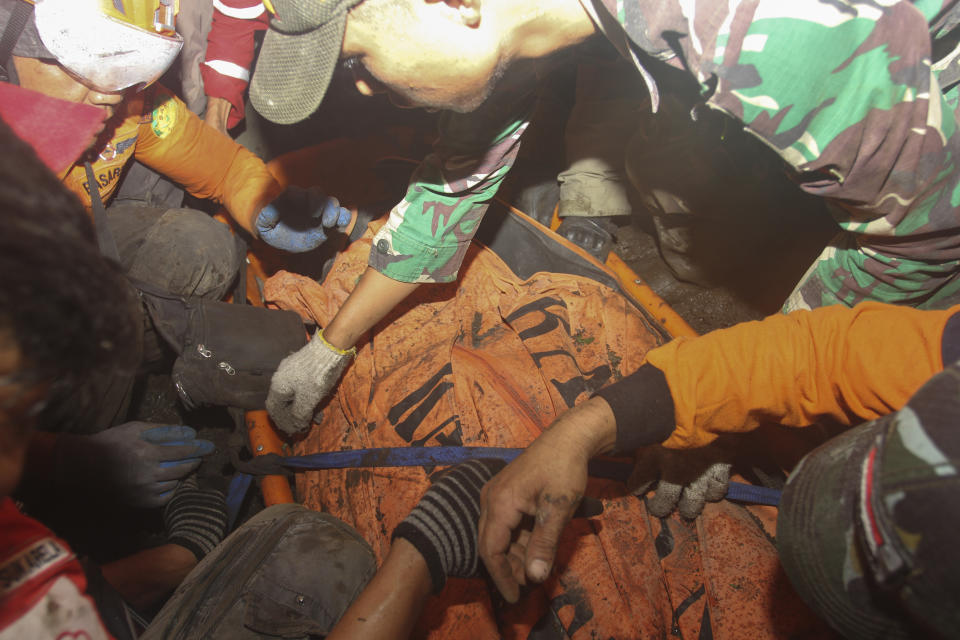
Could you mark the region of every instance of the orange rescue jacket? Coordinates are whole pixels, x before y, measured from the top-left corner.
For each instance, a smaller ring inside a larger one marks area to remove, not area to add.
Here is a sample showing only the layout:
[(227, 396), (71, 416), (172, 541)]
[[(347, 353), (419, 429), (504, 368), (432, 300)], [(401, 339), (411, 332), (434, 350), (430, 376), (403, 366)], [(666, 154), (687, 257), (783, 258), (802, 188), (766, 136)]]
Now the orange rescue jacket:
[(696, 338), (680, 338), (647, 353), (646, 362), (663, 372), (673, 400), (675, 430), (662, 444), (672, 448), (700, 447), (712, 441), (721, 432), (747, 432), (768, 421), (800, 428), (828, 419), (849, 426), (897, 411), (931, 377), (944, 368), (944, 354), (956, 352), (956, 336), (944, 334), (949, 319), (960, 311), (960, 306), (938, 312), (869, 302), (851, 308), (836, 306), (772, 316), (761, 321), (744, 323)]
[[(201, 198), (209, 198), (223, 204), (238, 224), (255, 236), (254, 221), (261, 208), (275, 198), (283, 190), (260, 159), (233, 140), (203, 123), (182, 101), (162, 86), (155, 85), (144, 92), (140, 92), (122, 102), (101, 140), (97, 158), (92, 164), (100, 196), (105, 204), (117, 190), (125, 166), (133, 158), (184, 187), (189, 193)], [(89, 210), (91, 206), (90, 191), (83, 164), (78, 162), (60, 176), (66, 186), (78, 196)]]

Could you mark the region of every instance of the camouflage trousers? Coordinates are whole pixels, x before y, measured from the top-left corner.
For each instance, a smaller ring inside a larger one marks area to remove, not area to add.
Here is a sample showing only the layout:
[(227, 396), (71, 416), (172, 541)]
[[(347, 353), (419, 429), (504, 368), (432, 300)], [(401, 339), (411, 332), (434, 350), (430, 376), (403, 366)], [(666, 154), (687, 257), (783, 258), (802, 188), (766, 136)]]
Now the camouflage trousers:
[(952, 260), (943, 262), (911, 260), (866, 250), (859, 245), (856, 234), (841, 231), (828, 245), (812, 265), (783, 305), (784, 313), (799, 309), (809, 309), (835, 304), (851, 306), (868, 299), (894, 304), (907, 305), (922, 309), (945, 309), (960, 302), (960, 261)]
[[(699, 261), (700, 269), (713, 269), (723, 262), (752, 260), (750, 243), (764, 242), (787, 245), (795, 241), (787, 227), (808, 216), (811, 226), (819, 225), (818, 241), (827, 243), (783, 303), (782, 312), (839, 304), (850, 306), (868, 300), (939, 310), (960, 302), (960, 260), (916, 260), (899, 256), (898, 245), (909, 246), (911, 256), (921, 255), (924, 242), (937, 251), (950, 242), (948, 233), (895, 236), (882, 239), (839, 229), (830, 219), (850, 218), (832, 204), (802, 191), (789, 179), (789, 169), (766, 147), (742, 131), (738, 123), (705, 107), (691, 113), (691, 102), (674, 92), (665, 95), (658, 114), (640, 111), (637, 128), (626, 148), (626, 172), (640, 195), (641, 201), (653, 216), (663, 255), (676, 273), (684, 268), (694, 275), (686, 279), (698, 282), (711, 281), (710, 272), (701, 277), (689, 263)], [(871, 247), (862, 246), (861, 240), (870, 241)], [(828, 241), (831, 227), (837, 233)], [(910, 225), (909, 215), (901, 224)]]

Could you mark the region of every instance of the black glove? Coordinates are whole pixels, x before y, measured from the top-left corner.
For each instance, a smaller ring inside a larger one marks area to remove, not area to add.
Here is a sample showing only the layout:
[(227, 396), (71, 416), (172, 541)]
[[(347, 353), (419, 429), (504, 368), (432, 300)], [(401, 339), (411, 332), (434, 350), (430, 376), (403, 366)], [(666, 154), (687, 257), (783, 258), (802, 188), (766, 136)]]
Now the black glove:
[(494, 459), (480, 459), (467, 462), (452, 468), (433, 484), (405, 520), (398, 525), (393, 534), (393, 539), (402, 538), (411, 543), (423, 556), (428, 566), (435, 593), (443, 588), (447, 576), (460, 577), (471, 577), (477, 575), (478, 561), (478, 524), (480, 513), (480, 494), (483, 487), (494, 475), (506, 466), (503, 461)]
[(190, 477), (181, 482), (163, 511), (163, 517), (168, 537), (168, 543), (180, 545), (191, 551), (199, 561), (223, 540), (226, 534), (228, 517), (226, 502), (223, 493), (212, 489), (200, 489), (195, 477)]

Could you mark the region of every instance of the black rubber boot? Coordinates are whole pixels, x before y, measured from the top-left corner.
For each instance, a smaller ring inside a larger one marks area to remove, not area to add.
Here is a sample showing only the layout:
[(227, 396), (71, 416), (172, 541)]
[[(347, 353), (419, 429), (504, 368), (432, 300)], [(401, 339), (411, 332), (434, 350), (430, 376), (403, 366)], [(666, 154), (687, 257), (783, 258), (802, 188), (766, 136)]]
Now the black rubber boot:
[(606, 261), (608, 255), (613, 246), (617, 227), (608, 217), (595, 217), (569, 216), (563, 218), (556, 232), (563, 237), (589, 253), (602, 263)]

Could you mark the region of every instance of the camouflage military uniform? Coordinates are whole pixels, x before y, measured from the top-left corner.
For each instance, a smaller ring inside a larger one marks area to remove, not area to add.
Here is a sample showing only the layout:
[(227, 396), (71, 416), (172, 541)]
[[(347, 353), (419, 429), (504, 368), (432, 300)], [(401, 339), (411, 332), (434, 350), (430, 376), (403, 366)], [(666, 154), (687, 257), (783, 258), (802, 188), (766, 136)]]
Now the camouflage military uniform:
[[(643, 66), (655, 58), (686, 70), (698, 80), (707, 105), (737, 118), (795, 169), (795, 179), (802, 190), (827, 198), (841, 231), (807, 273), (785, 306), (786, 310), (871, 299), (929, 308), (944, 308), (960, 298), (960, 189), (955, 157), (960, 148), (956, 122), (931, 69), (929, 25), (954, 3), (938, 1), (902, 3), (757, 0), (735, 3), (717, 1), (582, 0), (612, 43), (635, 62), (648, 83), (655, 107), (658, 101), (656, 85)], [(370, 265), (396, 280), (438, 283), (453, 280), (466, 246), (516, 154), (518, 138), (527, 124), (524, 117), (501, 117), (490, 148), (475, 131), (470, 144), (441, 147), (421, 167), (406, 196), (376, 240)], [(451, 115), (446, 122), (452, 130), (473, 115)]]
[(459, 267), (489, 203), (493, 199), (517, 156), (521, 136), (528, 125), (534, 97), (531, 91), (507, 87), (493, 96), (479, 109), (469, 114), (445, 113), (441, 120), (439, 141), (434, 150), (421, 164), (412, 178), (405, 198), (392, 210), (387, 222), (374, 238), (369, 265), (392, 279), (404, 282), (449, 282), (456, 279)]
[[(842, 230), (812, 266), (786, 304), (786, 310), (870, 299), (940, 309), (960, 299), (960, 189), (955, 157), (960, 148), (956, 122), (932, 72), (929, 24), (954, 2), (889, 3), (821, 0), (724, 2), (713, 0), (654, 2), (643, 0), (582, 0), (611, 41), (642, 68), (656, 58), (694, 75), (707, 105), (736, 118), (794, 169), (794, 178), (802, 190), (829, 199), (831, 211)], [(650, 75), (644, 71), (655, 105), (659, 96)]]

